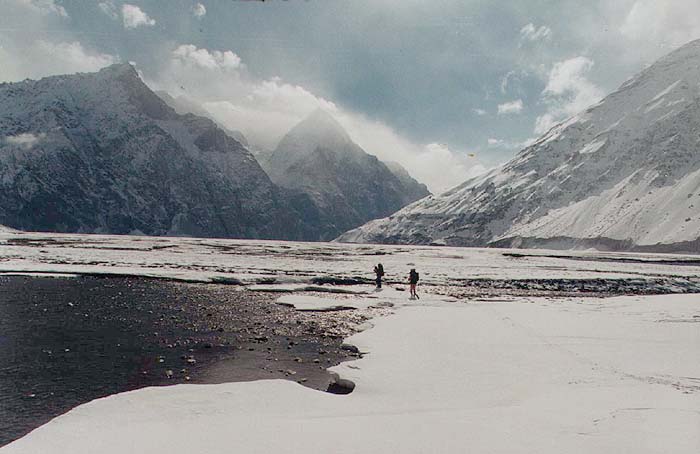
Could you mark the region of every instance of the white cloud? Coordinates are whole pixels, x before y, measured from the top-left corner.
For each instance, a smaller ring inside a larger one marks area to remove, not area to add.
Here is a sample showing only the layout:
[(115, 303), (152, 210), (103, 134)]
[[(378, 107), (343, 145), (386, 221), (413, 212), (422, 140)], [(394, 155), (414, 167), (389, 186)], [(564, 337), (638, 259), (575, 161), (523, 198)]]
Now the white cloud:
[(234, 52), (202, 49), (192, 45), (180, 45), (172, 52), (169, 63), (153, 83), (176, 95), (184, 95), (198, 102), (220, 122), (230, 128), (242, 131), (253, 145), (267, 149), (274, 148), (282, 135), (312, 111), (320, 107), (334, 114), (338, 110), (333, 103), (316, 96), (301, 86), (286, 83), (279, 78), (261, 79), (250, 77), (245, 66)]
[(531, 75), (529, 71), (522, 69), (517, 70), (512, 70), (506, 73), (501, 80), (501, 84), (500, 88), (501, 94), (505, 95), (507, 93), (514, 93), (521, 94), (525, 92), (522, 85), (524, 80)]
[(486, 167), (480, 163), (475, 153), (458, 153), (451, 150), (444, 144), (431, 143), (425, 146), (423, 151), (412, 157), (414, 171), (412, 175), (420, 181), (425, 182), (433, 193), (441, 193), (464, 182), (469, 179), (479, 175), (486, 171)]
[(206, 15), (206, 7), (201, 3), (196, 3), (198, 4), (194, 5), (192, 11), (194, 16), (198, 18), (201, 18)]
[(475, 114), (479, 116), (483, 116), (487, 114), (486, 110), (478, 108), (473, 108), (472, 110)]
[(29, 9), (33, 12), (45, 15), (55, 14), (61, 17), (67, 18), (68, 14), (63, 6), (56, 4), (54, 0), (12, 0), (17, 4), (25, 7)]
[(28, 78), (36, 79), (47, 76), (80, 72), (92, 72), (119, 61), (118, 57), (94, 51), (86, 48), (79, 41), (67, 42), (49, 42), (42, 39), (25, 45), (0, 48), (0, 81), (16, 81)]
[(115, 4), (110, 0), (98, 3), (98, 6), (101, 11), (112, 19), (117, 20), (119, 19), (119, 12)]
[[(4, 14), (15, 19), (17, 23), (3, 25), (13, 27), (18, 30), (26, 30), (32, 33), (14, 33), (13, 29), (0, 28), (0, 81), (16, 81), (28, 78), (39, 78), (50, 75), (72, 73), (80, 71), (92, 71), (115, 62), (118, 58), (83, 46), (80, 41), (74, 39), (60, 38), (68, 33), (52, 33), (48, 35), (42, 32), (47, 30), (58, 32), (65, 23), (64, 18), (69, 17), (59, 2), (31, 0), (1, 0), (0, 24)], [(51, 40), (44, 36), (51, 36)]]
[(510, 78), (515, 76), (516, 72), (514, 71), (510, 71), (502, 78), (501, 83), (501, 93), (504, 94), (507, 92), (509, 83), (510, 82)]
[(555, 63), (549, 74), (549, 78), (546, 86), (544, 90), (544, 94), (560, 96), (569, 92), (577, 93), (586, 90), (591, 84), (586, 80), (586, 75), (593, 67), (594, 63), (590, 58), (579, 56), (567, 60)]
[(122, 12), (123, 24), (126, 29), (133, 29), (142, 26), (152, 26), (156, 24), (155, 20), (151, 18), (137, 6), (129, 4), (124, 4), (122, 7)]
[(205, 69), (234, 70), (241, 67), (241, 58), (230, 50), (222, 51), (215, 50), (210, 52), (206, 49), (200, 49), (195, 46), (191, 45), (182, 45), (173, 51), (172, 56), (185, 65), (193, 65)]
[(543, 100), (548, 106), (548, 111), (536, 119), (535, 133), (540, 134), (544, 133), (560, 121), (577, 113), (598, 102), (604, 95), (604, 91), (586, 78), (595, 63), (585, 56), (579, 56), (567, 60), (555, 63), (549, 74), (547, 84), (543, 92)]
[(677, 47), (694, 39), (700, 38), (700, 2), (696, 0), (675, 0), (671, 1), (649, 0), (636, 0), (629, 9), (620, 27), (620, 31), (624, 37), (638, 43), (653, 44), (657, 46), (662, 45), (666, 47)]
[(545, 26), (536, 27), (533, 23), (529, 23), (523, 27), (520, 31), (520, 36), (521, 44), (525, 41), (533, 42), (549, 40), (552, 36), (552, 32), (549, 27)]
[(38, 58), (43, 58), (50, 61), (50, 68), (47, 66), (44, 73), (60, 74), (80, 72), (89, 72), (96, 71), (104, 67), (117, 62), (119, 59), (111, 55), (102, 53), (89, 51), (78, 41), (53, 43), (47, 41), (39, 40), (30, 48)]
[(11, 145), (28, 150), (32, 148), (39, 142), (45, 138), (45, 134), (43, 133), (36, 135), (32, 133), (23, 133), (18, 135), (10, 136), (6, 136), (4, 139), (5, 142)]
[(540, 135), (545, 133), (561, 121), (561, 116), (550, 113), (545, 113), (545, 114), (538, 116), (535, 121), (534, 133)]
[(391, 128), (380, 122), (370, 120), (359, 114), (346, 112), (339, 108), (333, 113), (353, 139), (357, 143), (366, 151), (385, 161), (396, 161), (405, 167), (414, 178), (427, 185), (430, 191), (434, 193), (440, 193), (461, 183), (483, 172), (485, 168), (474, 153), (468, 153), (451, 150), (447, 144), (432, 143), (428, 144), (415, 144), (402, 137)]
[(520, 99), (508, 102), (498, 105), (498, 115), (518, 114), (523, 110), (524, 106), (523, 101)]

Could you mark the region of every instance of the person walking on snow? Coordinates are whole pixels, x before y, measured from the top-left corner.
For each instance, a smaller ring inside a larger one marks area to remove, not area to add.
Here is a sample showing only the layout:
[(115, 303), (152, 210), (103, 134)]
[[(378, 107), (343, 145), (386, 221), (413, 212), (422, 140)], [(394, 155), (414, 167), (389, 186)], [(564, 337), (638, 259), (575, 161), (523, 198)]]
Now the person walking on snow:
[(418, 282), (419, 278), (419, 274), (414, 268), (410, 270), (408, 281), (409, 279), (410, 289), (410, 295), (412, 299), (420, 299), (416, 292), (416, 286)]
[(382, 264), (378, 263), (374, 268), (374, 271), (376, 275), (376, 287), (377, 289), (381, 289), (382, 285), (382, 278), (384, 275), (384, 269)]

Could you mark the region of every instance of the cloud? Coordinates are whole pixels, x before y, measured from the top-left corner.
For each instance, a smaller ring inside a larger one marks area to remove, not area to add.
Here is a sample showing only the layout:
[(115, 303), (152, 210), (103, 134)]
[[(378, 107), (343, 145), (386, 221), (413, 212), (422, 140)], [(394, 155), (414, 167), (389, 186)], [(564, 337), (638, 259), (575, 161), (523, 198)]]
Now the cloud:
[(51, 67), (46, 67), (44, 73), (62, 74), (80, 72), (92, 72), (114, 63), (118, 62), (118, 58), (114, 56), (86, 50), (81, 43), (77, 41), (71, 42), (64, 42), (54, 43), (42, 40), (38, 40), (31, 48), (36, 58), (51, 60)]
[(479, 116), (483, 116), (487, 114), (486, 110), (478, 108), (473, 108), (472, 111), (473, 112), (477, 115)]
[(230, 50), (224, 51), (209, 51), (206, 49), (200, 49), (193, 45), (181, 45), (173, 51), (172, 56), (184, 65), (192, 65), (207, 69), (234, 70), (241, 67), (241, 58)]
[(507, 92), (511, 77), (513, 77), (516, 75), (516, 71), (510, 71), (502, 78), (501, 82), (501, 86), (500, 89), (502, 94), (504, 94)]
[(64, 7), (56, 4), (54, 0), (11, 0), (15, 3), (29, 9), (33, 12), (43, 15), (49, 15), (54, 14), (65, 18), (69, 17)]
[(425, 146), (423, 151), (412, 157), (414, 171), (413, 176), (424, 182), (430, 182), (429, 189), (434, 193), (440, 193), (460, 184), (467, 180), (483, 173), (487, 170), (485, 166), (481, 164), (475, 154), (458, 153), (451, 150), (444, 144), (431, 143)]
[(68, 42), (51, 42), (43, 40), (37, 40), (26, 45), (7, 47), (0, 47), (0, 81), (16, 81), (28, 78), (36, 79), (47, 76), (80, 72), (92, 72), (119, 61), (118, 57), (109, 54), (105, 54), (87, 49), (78, 41)]
[(533, 23), (529, 23), (523, 27), (520, 31), (520, 43), (522, 46), (523, 42), (530, 42), (545, 41), (551, 39), (552, 33), (551, 29), (548, 27), (543, 25), (538, 28)]
[(336, 118), (356, 143), (368, 152), (386, 161), (395, 161), (404, 166), (411, 175), (427, 185), (432, 192), (440, 191), (461, 183), (471, 175), (484, 169), (476, 158), (451, 150), (444, 145), (414, 143), (401, 136), (387, 125), (344, 108), (329, 100), (315, 94), (301, 85), (289, 83), (278, 77), (260, 78), (251, 75), (242, 60), (231, 50), (209, 50), (187, 44), (178, 46), (171, 52), (169, 62), (154, 79), (148, 81), (149, 85), (167, 91), (176, 96), (185, 96), (201, 105), (218, 122), (230, 129), (242, 131), (253, 148), (264, 149), (274, 149), (283, 135), (317, 108), (324, 109)]
[(122, 15), (124, 28), (129, 29), (133, 29), (142, 26), (152, 26), (156, 24), (155, 20), (151, 18), (137, 6), (129, 4), (124, 4), (122, 7)]
[(594, 63), (590, 58), (579, 56), (567, 60), (555, 63), (549, 74), (549, 78), (546, 86), (544, 90), (544, 94), (559, 96), (570, 92), (577, 93), (585, 90), (590, 85), (585, 76), (593, 68)]
[(23, 149), (28, 150), (32, 148), (39, 142), (45, 138), (45, 134), (43, 133), (36, 135), (32, 133), (23, 133), (16, 135), (10, 136), (6, 136), (4, 139), (5, 142), (9, 144)]
[(287, 83), (278, 77), (263, 79), (250, 76), (245, 65), (232, 50), (208, 50), (188, 44), (177, 46), (170, 54), (170, 60), (150, 83), (171, 93), (176, 96), (185, 96), (198, 103), (221, 123), (225, 126), (242, 131), (252, 144), (260, 148), (269, 149), (274, 148), (281, 137), (306, 116), (317, 108), (322, 108), (332, 113), (338, 110), (332, 102), (314, 95), (302, 86)]
[(545, 114), (538, 116), (535, 121), (534, 133), (540, 135), (544, 134), (557, 124), (562, 120), (562, 116), (549, 113), (545, 113)]
[(530, 72), (524, 69), (520, 69), (518, 70), (514, 70), (508, 71), (505, 75), (501, 80), (500, 91), (504, 95), (510, 92), (512, 93), (514, 92), (520, 94), (524, 94), (523, 86), (523, 82), (530, 76)]
[(590, 58), (579, 56), (555, 63), (550, 71), (546, 87), (542, 92), (543, 100), (548, 106), (547, 112), (536, 119), (535, 134), (542, 134), (546, 132), (558, 122), (583, 110), (599, 101), (604, 95), (604, 91), (589, 80), (587, 76), (595, 64)]
[(206, 7), (201, 3), (197, 3), (197, 4), (193, 6), (192, 12), (195, 17), (197, 18), (201, 18), (206, 15)]
[(508, 102), (498, 105), (498, 114), (501, 115), (518, 114), (523, 110), (524, 106), (522, 99), (512, 101)]
[(656, 0), (636, 0), (631, 6), (620, 27), (621, 34), (632, 41), (672, 47), (677, 47), (694, 39), (700, 38), (700, 23), (697, 19), (700, 15), (700, 3), (696, 0), (674, 0), (671, 5), (667, 2)]
[(453, 150), (446, 144), (440, 143), (416, 144), (401, 136), (390, 127), (378, 121), (374, 121), (356, 113), (347, 112), (337, 107), (334, 114), (343, 127), (347, 130), (352, 139), (366, 151), (385, 161), (393, 161), (398, 162), (408, 170), (411, 175), (419, 181), (426, 184), (431, 192), (440, 193), (462, 183), (472, 177), (484, 172), (485, 168), (475, 154)]
[(115, 4), (110, 0), (98, 3), (98, 8), (105, 14), (111, 18), (115, 20), (119, 20), (119, 12)]
[[(59, 31), (71, 21), (64, 20), (68, 15), (60, 4), (53, 1), (23, 0), (3, 0), (0, 15), (0, 81), (17, 81), (27, 78), (39, 78), (51, 75), (96, 70), (104, 66), (119, 61), (117, 57), (97, 51), (85, 46), (78, 39), (71, 39), (71, 34)], [(3, 23), (2, 18), (11, 18)], [(48, 29), (51, 33), (45, 33)]]
[(220, 122), (231, 129), (241, 130), (253, 145), (263, 149), (274, 149), (281, 137), (300, 121), (316, 109), (321, 108), (338, 117), (339, 112), (334, 103), (314, 95), (302, 87), (286, 83), (278, 79), (252, 81), (237, 77), (229, 77), (229, 91), (217, 94), (215, 99), (203, 103), (203, 107), (213, 115)]

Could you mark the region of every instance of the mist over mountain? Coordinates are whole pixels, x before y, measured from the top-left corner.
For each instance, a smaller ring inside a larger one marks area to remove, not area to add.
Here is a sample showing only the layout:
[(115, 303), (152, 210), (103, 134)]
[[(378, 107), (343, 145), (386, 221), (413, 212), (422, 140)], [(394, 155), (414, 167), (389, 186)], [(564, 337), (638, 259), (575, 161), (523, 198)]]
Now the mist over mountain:
[(373, 221), (340, 237), (339, 241), (477, 246), (572, 248), (595, 248), (623, 250), (697, 251), (700, 244), (700, 95), (700, 41), (693, 41), (668, 55), (623, 84), (619, 89), (585, 111), (556, 126), (506, 164), (444, 193), (421, 200), (386, 218)]
[(237, 130), (233, 130), (226, 127), (213, 119), (211, 114), (202, 106), (198, 103), (184, 96), (173, 96), (168, 91), (158, 90), (153, 92), (160, 97), (167, 105), (171, 107), (179, 114), (183, 115), (190, 113), (202, 117), (210, 118), (216, 122), (217, 126), (226, 132), (230, 136), (247, 148), (249, 148), (249, 143), (243, 133)]
[(285, 188), (307, 194), (326, 216), (327, 220), (323, 230), (329, 232), (325, 239), (331, 239), (352, 227), (361, 225), (369, 220), (386, 216), (414, 201), (429, 195), (426, 186), (417, 182), (396, 162), (388, 165), (356, 145), (339, 123), (329, 114), (322, 110), (316, 110), (284, 136), (277, 147), (271, 153), (258, 155), (262, 165), (275, 183)]

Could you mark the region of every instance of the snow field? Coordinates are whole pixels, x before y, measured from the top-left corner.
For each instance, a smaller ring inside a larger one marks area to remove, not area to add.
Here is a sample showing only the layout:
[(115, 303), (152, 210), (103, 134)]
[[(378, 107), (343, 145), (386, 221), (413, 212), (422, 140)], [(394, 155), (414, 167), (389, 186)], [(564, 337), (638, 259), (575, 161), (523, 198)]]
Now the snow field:
[(314, 391), (291, 382), (274, 380), (216, 385), (181, 385), (164, 388), (149, 388), (100, 399), (77, 408), (0, 450), (4, 453), (112, 453), (139, 452), (160, 453), (299, 452), (367, 453), (384, 452), (419, 453), (431, 452), (530, 453), (594, 452), (601, 453), (696, 453), (700, 447), (700, 363), (696, 362), (700, 346), (698, 295), (612, 298), (605, 300), (522, 299), (502, 303), (446, 302), (426, 296), (423, 300), (406, 302), (393, 315), (374, 320), (374, 327), (346, 340), (368, 354), (361, 359), (331, 369), (357, 385), (353, 394), (340, 396)]
[[(612, 279), (637, 278), (641, 276), (692, 277), (700, 275), (700, 262), (692, 255), (604, 253), (592, 251), (548, 251), (528, 250), (525, 255), (515, 258), (505, 254), (524, 253), (518, 250), (414, 246), (362, 245), (353, 244), (154, 237), (35, 233), (0, 233), (0, 272), (136, 275), (197, 282), (236, 281), (246, 285), (271, 285), (288, 284), (293, 291), (297, 285), (308, 286), (312, 278), (326, 277), (375, 279), (371, 269), (379, 262), (383, 263), (389, 281), (406, 282), (409, 269), (414, 267), (421, 273), (421, 283), (433, 285), (453, 285), (463, 279)], [(689, 261), (687, 265), (677, 266), (677, 261)]]

